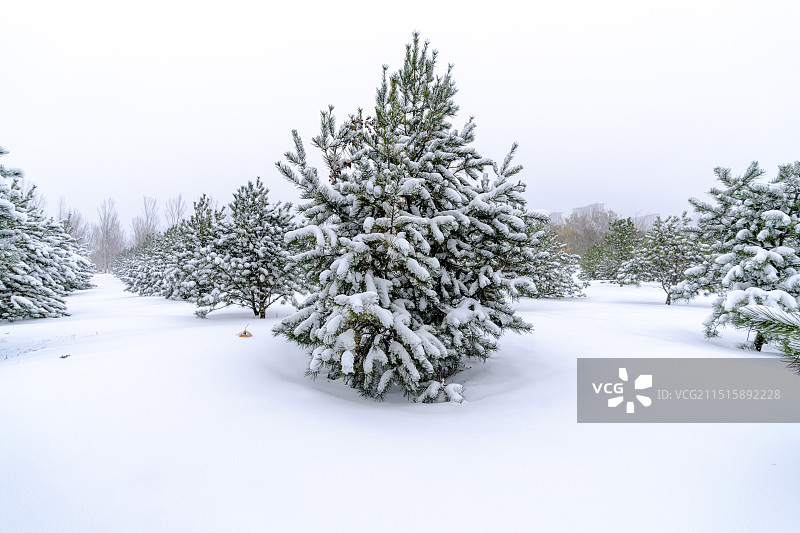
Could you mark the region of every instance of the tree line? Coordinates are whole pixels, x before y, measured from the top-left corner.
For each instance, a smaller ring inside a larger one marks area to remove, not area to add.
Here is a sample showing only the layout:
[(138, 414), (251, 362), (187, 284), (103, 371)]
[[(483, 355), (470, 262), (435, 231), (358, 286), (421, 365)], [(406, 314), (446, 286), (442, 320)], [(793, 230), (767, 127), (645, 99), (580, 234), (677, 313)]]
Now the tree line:
[(708, 191), (709, 200), (689, 198), (697, 218), (691, 220), (685, 212), (679, 217), (657, 218), (649, 232), (638, 231), (630, 218), (612, 220), (599, 241), (589, 246), (580, 261), (581, 276), (586, 279), (611, 280), (622, 285), (656, 281), (666, 294), (666, 303), (691, 300), (699, 295), (715, 295), (711, 313), (703, 323), (706, 336), (714, 338), (725, 325), (748, 329), (753, 336), (746, 346), (759, 351), (771, 340), (789, 357), (793, 365), (800, 367), (800, 257), (800, 162), (780, 166), (774, 179), (764, 179), (765, 171), (754, 161), (743, 175), (734, 176), (729, 168), (717, 167), (715, 171), (718, 185)]
[(77, 241), (88, 248), (89, 256), (99, 271), (108, 272), (122, 251), (132, 246), (139, 246), (162, 231), (162, 226), (169, 228), (177, 224), (185, 217), (187, 206), (181, 194), (166, 200), (162, 217), (156, 198), (143, 196), (142, 212), (134, 217), (130, 225), (130, 233), (126, 233), (120, 219), (115, 200), (111, 198), (103, 200), (97, 210), (97, 222), (91, 223), (76, 209), (68, 207), (64, 199), (60, 198), (57, 205), (56, 220), (61, 221), (66, 231)]

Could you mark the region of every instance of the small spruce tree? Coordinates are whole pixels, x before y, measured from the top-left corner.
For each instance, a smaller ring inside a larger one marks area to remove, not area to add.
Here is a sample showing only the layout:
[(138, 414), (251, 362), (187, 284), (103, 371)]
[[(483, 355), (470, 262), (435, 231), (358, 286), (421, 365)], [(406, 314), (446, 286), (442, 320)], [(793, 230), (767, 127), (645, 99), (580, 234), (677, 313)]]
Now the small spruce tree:
[(182, 221), (179, 226), (179, 235), (174, 244), (171, 268), (167, 270), (165, 284), (165, 297), (170, 298), (179, 298), (195, 303), (214, 290), (214, 274), (210, 264), (207, 260), (206, 250), (212, 245), (217, 236), (217, 230), (223, 222), (224, 216), (223, 210), (215, 208), (215, 203), (210, 197), (204, 194), (193, 205), (193, 213), (188, 220)]
[(209, 272), (209, 282), (213, 288), (196, 300), (200, 309), (195, 313), (202, 318), (213, 310), (232, 305), (249, 308), (253, 311), (255, 317), (265, 318), (267, 308), (278, 300), (293, 300), (295, 291), (299, 288), (291, 268), (288, 249), (284, 241), (285, 235), (295, 229), (291, 213), (291, 204), (269, 204), (268, 191), (259, 178), (254, 182), (250, 181), (235, 192), (226, 217), (219, 219), (212, 228), (215, 237), (202, 251), (205, 261), (200, 268)]

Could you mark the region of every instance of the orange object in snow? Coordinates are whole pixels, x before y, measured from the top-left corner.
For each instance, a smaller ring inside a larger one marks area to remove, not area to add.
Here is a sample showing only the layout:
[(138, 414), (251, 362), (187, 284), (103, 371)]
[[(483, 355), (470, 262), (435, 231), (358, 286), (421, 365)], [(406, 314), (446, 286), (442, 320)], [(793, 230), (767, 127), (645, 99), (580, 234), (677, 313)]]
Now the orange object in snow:
[[(244, 330), (244, 331), (239, 334), (239, 337), (251, 337), (252, 335), (251, 333), (247, 331), (246, 326)], [(249, 324), (248, 325), (249, 327)]]

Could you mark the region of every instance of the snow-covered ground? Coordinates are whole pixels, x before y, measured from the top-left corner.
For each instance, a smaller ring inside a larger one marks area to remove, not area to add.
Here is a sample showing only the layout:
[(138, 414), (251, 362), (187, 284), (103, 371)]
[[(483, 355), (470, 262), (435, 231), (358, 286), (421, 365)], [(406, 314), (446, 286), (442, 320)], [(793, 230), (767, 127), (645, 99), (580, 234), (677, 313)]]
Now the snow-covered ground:
[[(666, 307), (659, 289), (593, 285), (584, 300), (522, 301), (519, 311), (536, 326), (534, 334), (504, 337), (499, 354), (486, 364), (477, 363), (462, 376), (467, 401), (462, 404), (411, 404), (398, 395), (382, 403), (364, 400), (339, 383), (304, 378), (304, 351), (269, 332), (288, 308), (270, 309), (267, 320), (256, 320), (245, 310), (225, 310), (197, 320), (190, 304), (131, 295), (110, 275), (97, 275), (97, 288), (68, 298), (71, 317), (0, 325), (0, 532), (53, 532), (514, 531), (742, 531), (798, 531), (800, 517), (793, 500), (800, 481), (800, 426), (793, 424), (577, 424), (576, 419), (576, 357), (733, 357), (754, 355), (735, 348), (745, 335), (728, 329), (720, 339), (704, 340), (700, 323), (710, 310), (709, 300)], [(253, 338), (236, 336), (248, 324)]]

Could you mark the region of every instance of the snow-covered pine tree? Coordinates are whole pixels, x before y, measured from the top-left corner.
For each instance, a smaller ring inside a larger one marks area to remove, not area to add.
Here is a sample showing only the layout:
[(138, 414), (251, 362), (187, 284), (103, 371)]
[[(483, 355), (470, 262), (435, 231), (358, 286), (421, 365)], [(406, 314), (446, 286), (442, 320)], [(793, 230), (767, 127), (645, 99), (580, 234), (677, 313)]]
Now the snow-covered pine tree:
[(213, 288), (198, 298), (196, 303), (201, 308), (195, 313), (203, 318), (213, 310), (232, 305), (250, 308), (257, 318), (265, 318), (266, 309), (278, 300), (293, 300), (295, 291), (299, 289), (295, 276), (290, 267), (290, 255), (284, 239), (287, 233), (296, 229), (291, 212), (291, 204), (269, 204), (268, 191), (259, 178), (254, 182), (250, 181), (235, 192), (233, 201), (228, 207), (228, 216), (220, 220), (211, 228), (216, 237), (202, 251), (205, 261), (200, 267), (210, 272), (210, 282)]
[(690, 300), (699, 295), (719, 294), (723, 291), (721, 281), (732, 265), (718, 263), (715, 259), (731, 250), (735, 244), (737, 234), (739, 230), (735, 228), (739, 206), (750, 199), (752, 185), (765, 173), (754, 161), (745, 173), (739, 176), (732, 175), (731, 170), (720, 167), (715, 168), (714, 172), (723, 187), (712, 187), (707, 193), (713, 200), (708, 202), (695, 198), (690, 198), (689, 202), (693, 207), (698, 216), (698, 224), (687, 228), (689, 232), (695, 234), (698, 240), (708, 244), (709, 251), (702, 261), (686, 271), (686, 279), (680, 283), (673, 292), (673, 300)]
[(788, 312), (772, 307), (761, 305), (746, 305), (738, 308), (731, 318), (731, 322), (738, 327), (757, 331), (775, 343), (787, 359), (790, 367), (800, 373), (800, 311)]
[(602, 266), (605, 252), (602, 242), (590, 245), (588, 249), (580, 259), (579, 264), (580, 268), (579, 277), (584, 280), (592, 280), (601, 279)]
[(151, 235), (144, 241), (120, 253), (116, 258), (113, 269), (114, 273), (126, 286), (126, 290), (142, 296), (151, 296), (162, 295), (164, 291), (164, 282), (166, 265), (163, 257), (171, 251), (163, 249), (167, 244), (163, 235)]
[(184, 299), (192, 302), (196, 302), (214, 289), (210, 262), (207, 257), (207, 249), (217, 237), (217, 233), (225, 215), (223, 210), (216, 209), (212, 200), (204, 194), (194, 205), (194, 211), (191, 217), (170, 228), (165, 232), (152, 237), (139, 245), (135, 245), (121, 253), (114, 265), (114, 274), (126, 284), (126, 290), (142, 296), (161, 295), (169, 299)]
[[(88, 288), (91, 268), (91, 263), (80, 254), (81, 250), (76, 241), (64, 232), (61, 225), (46, 217), (37, 204), (35, 188), (24, 189), (21, 183), (22, 173), (19, 169), (8, 169), (0, 164), (0, 269), (0, 320), (12, 320), (63, 316), (67, 313), (63, 297), (74, 290)], [(0, 156), (8, 152), (0, 148)]]
[[(496, 339), (506, 330), (527, 331), (532, 327), (514, 314), (510, 299), (536, 291), (531, 279), (525, 275), (536, 252), (530, 237), (522, 183), (511, 180), (522, 168), (511, 164), (511, 153), (499, 168), (473, 148), (475, 125), (471, 118), (460, 132), (449, 122), (459, 109), (453, 100), (456, 90), (450, 67), (442, 77), (435, 74), (437, 54), (415, 34), (407, 48), (403, 68), (390, 75), (386, 66), (377, 92), (374, 116), (364, 116), (361, 109), (337, 129), (332, 109), (322, 112), (321, 131), (312, 143), (321, 150), (328, 169), (327, 180), (309, 165), (299, 133), (293, 132), (295, 151), (286, 153), (287, 163), (277, 163), (280, 172), (299, 188), (305, 203), (299, 207), (307, 223), (288, 237), (306, 247), (295, 259), (321, 289), (304, 301), (299, 312), (285, 319), (274, 331), (312, 350), (308, 373), (315, 375), (327, 367), (330, 377), (339, 378), (368, 397), (382, 398), (391, 384), (396, 383), (409, 398), (433, 402), (443, 394), (452, 401), (461, 401), (461, 385), (449, 381), (453, 374), (463, 369), (468, 358), (485, 359), (496, 347)], [(495, 179), (490, 181), (484, 173), (494, 167)]]
[(137, 257), (136, 248), (134, 247), (122, 251), (116, 258), (112, 268), (115, 276), (122, 281), (125, 286), (125, 290), (134, 292), (132, 288)]
[(685, 211), (680, 217), (670, 216), (665, 219), (657, 217), (651, 228), (635, 250), (633, 259), (623, 263), (618, 273), (618, 281), (628, 284), (639, 284), (643, 282), (658, 282), (667, 295), (665, 303), (669, 306), (672, 302), (672, 294), (675, 288), (685, 277), (684, 272), (702, 261), (707, 253), (707, 246), (687, 229), (692, 223)]
[(618, 280), (620, 269), (624, 263), (630, 260), (634, 257), (634, 251), (638, 245), (641, 239), (636, 229), (632, 219), (629, 217), (624, 219), (619, 219), (612, 222), (609, 227), (609, 231), (605, 236), (603, 242), (603, 258), (600, 264), (600, 279), (614, 280)]
[[(5, 245), (10, 248), (16, 261), (11, 263), (4, 276), (3, 285), (0, 289), (0, 320), (11, 321), (30, 318), (48, 318), (66, 315), (66, 306), (63, 297), (65, 292), (54, 278), (55, 270), (51, 261), (51, 251), (46, 243), (39, 240), (39, 232), (36, 226), (41, 222), (35, 215), (36, 206), (31, 203), (33, 198), (32, 189), (24, 193), (19, 179), (15, 175), (10, 182), (11, 195), (2, 199), (13, 205), (13, 210), (18, 216), (5, 220), (0, 233)], [(9, 174), (4, 168), (0, 168), (4, 178)]]
[(29, 208), (25, 231), (31, 239), (29, 246), (30, 260), (29, 265), (33, 264), (38, 269), (42, 278), (59, 294), (64, 296), (75, 290), (87, 289), (92, 286), (90, 281), (94, 270), (93, 263), (84, 255), (88, 251), (86, 247), (80, 246), (74, 238), (64, 231), (63, 226), (45, 215), (39, 207)]
[[(27, 219), (27, 214), (20, 209), (22, 194), (17, 182), (22, 176), (22, 172), (18, 169), (10, 169), (0, 164), (0, 319), (7, 320), (12, 319), (25, 302), (18, 302), (13, 300), (14, 295), (11, 289), (17, 282), (17, 270), (22, 258), (20, 247), (25, 242), (25, 236), (22, 230), (23, 225)], [(0, 156), (9, 153), (4, 148), (0, 147)]]
[(186, 256), (187, 243), (186, 236), (183, 231), (183, 223), (180, 222), (168, 228), (157, 240), (156, 260), (160, 263), (158, 269), (160, 294), (168, 299), (180, 299), (183, 278), (179, 278), (182, 262)]
[(531, 264), (530, 276), (536, 287), (536, 298), (557, 298), (582, 297), (586, 295), (582, 291), (589, 283), (576, 280), (576, 275), (579, 269), (580, 256), (566, 252), (567, 245), (561, 242), (557, 233), (546, 224), (539, 221), (533, 226), (536, 254)]
[(213, 273), (204, 251), (217, 237), (216, 232), (224, 217), (224, 211), (216, 208), (213, 200), (204, 194), (193, 205), (193, 214), (189, 219), (181, 222), (179, 226), (179, 236), (175, 236), (173, 247), (174, 252), (170, 261), (171, 268), (167, 270), (165, 282), (164, 297), (175, 298), (195, 302), (214, 289)]
[[(790, 312), (797, 310), (800, 297), (800, 258), (798, 254), (800, 219), (800, 162), (781, 166), (777, 178), (767, 183), (757, 180), (764, 173), (754, 162), (743, 176), (732, 177), (729, 169), (717, 168), (715, 172), (726, 189), (712, 189), (709, 194), (717, 200), (716, 205), (691, 200), (700, 215), (697, 231), (712, 243), (711, 253), (703, 264), (689, 271), (692, 277), (677, 292), (690, 295), (692, 290), (713, 289), (719, 296), (713, 303), (713, 312), (704, 322), (707, 336), (715, 336), (718, 328), (730, 322), (739, 307), (746, 305), (760, 305)], [(762, 332), (757, 331), (753, 346), (759, 351), (768, 339)]]
[(586, 280), (618, 280), (619, 271), (623, 264), (633, 258), (633, 252), (641, 239), (631, 218), (630, 217), (623, 219), (615, 219), (610, 222), (609, 230), (604, 236), (602, 242), (591, 245), (580, 261), (581, 272), (580, 277)]

